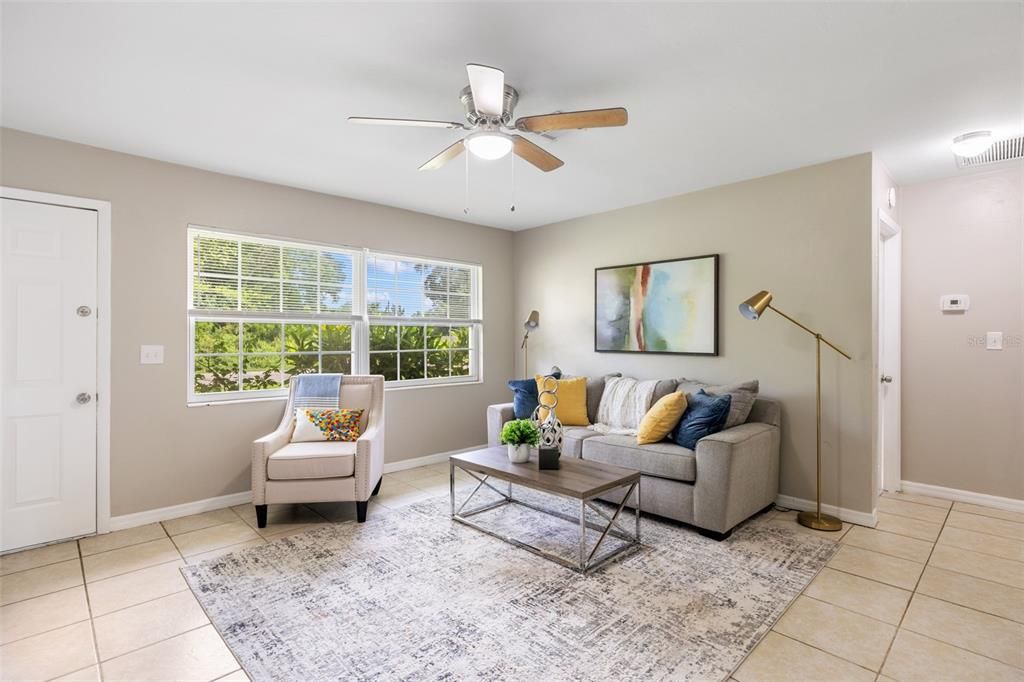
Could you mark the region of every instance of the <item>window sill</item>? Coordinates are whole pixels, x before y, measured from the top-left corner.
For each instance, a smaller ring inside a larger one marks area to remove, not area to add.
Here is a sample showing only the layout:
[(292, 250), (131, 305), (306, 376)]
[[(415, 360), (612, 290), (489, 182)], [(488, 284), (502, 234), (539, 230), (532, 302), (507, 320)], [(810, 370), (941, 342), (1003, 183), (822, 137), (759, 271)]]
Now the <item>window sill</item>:
[[(279, 401), (287, 401), (288, 395), (273, 396), (238, 398), (231, 399), (187, 402), (186, 408), (199, 408), (216, 406)], [(385, 392), (443, 388), (479, 385), (483, 383), (483, 379), (471, 379), (473, 380), (422, 384), (389, 386), (385, 383)]]

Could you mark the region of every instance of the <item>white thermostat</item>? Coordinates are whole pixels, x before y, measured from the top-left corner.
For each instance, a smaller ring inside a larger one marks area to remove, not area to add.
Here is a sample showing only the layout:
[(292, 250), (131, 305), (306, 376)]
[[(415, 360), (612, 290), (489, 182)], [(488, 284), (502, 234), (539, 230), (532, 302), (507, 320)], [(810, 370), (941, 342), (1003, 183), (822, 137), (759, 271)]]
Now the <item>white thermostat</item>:
[(940, 300), (940, 307), (943, 312), (963, 312), (968, 310), (970, 302), (969, 296), (965, 294), (955, 294), (951, 295), (943, 295)]

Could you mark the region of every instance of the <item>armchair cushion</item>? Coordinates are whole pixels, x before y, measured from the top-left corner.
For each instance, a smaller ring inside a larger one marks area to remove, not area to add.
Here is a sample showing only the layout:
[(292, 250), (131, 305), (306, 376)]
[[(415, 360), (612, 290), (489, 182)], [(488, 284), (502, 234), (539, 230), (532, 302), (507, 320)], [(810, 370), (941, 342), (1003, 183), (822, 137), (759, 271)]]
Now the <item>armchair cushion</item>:
[(267, 463), (267, 477), (271, 480), (285, 480), (351, 477), (354, 473), (357, 442), (318, 441), (289, 443), (269, 456)]
[(310, 409), (298, 408), (295, 415), (295, 425), (291, 438), (291, 442), (346, 441), (354, 441), (359, 437), (360, 431), (359, 424), (364, 410), (338, 409)]

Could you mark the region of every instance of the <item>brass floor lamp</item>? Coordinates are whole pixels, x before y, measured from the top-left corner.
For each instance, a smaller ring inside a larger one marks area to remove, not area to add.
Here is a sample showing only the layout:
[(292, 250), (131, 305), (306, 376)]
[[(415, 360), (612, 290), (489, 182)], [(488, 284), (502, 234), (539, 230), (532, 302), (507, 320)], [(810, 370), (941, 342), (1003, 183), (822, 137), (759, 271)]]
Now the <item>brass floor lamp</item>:
[(816, 512), (806, 511), (800, 512), (797, 517), (800, 524), (813, 529), (827, 531), (839, 531), (842, 527), (842, 523), (839, 519), (821, 512), (821, 346), (823, 342), (849, 361), (852, 357), (821, 335), (771, 305), (773, 295), (767, 291), (761, 291), (740, 304), (739, 311), (746, 319), (757, 320), (766, 309), (771, 309), (792, 323), (815, 337), (816, 343), (816, 466), (817, 473), (816, 498)]

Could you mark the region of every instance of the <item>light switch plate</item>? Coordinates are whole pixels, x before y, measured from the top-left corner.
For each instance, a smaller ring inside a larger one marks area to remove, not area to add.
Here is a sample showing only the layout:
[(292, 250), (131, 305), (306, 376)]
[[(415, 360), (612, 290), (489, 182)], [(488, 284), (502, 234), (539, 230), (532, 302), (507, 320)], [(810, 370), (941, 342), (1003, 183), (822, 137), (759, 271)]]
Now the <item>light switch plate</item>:
[(987, 332), (986, 337), (986, 349), (991, 350), (1003, 350), (1003, 336), (1002, 332)]
[(160, 345), (142, 345), (140, 351), (140, 364), (163, 364), (164, 360), (164, 346)]

